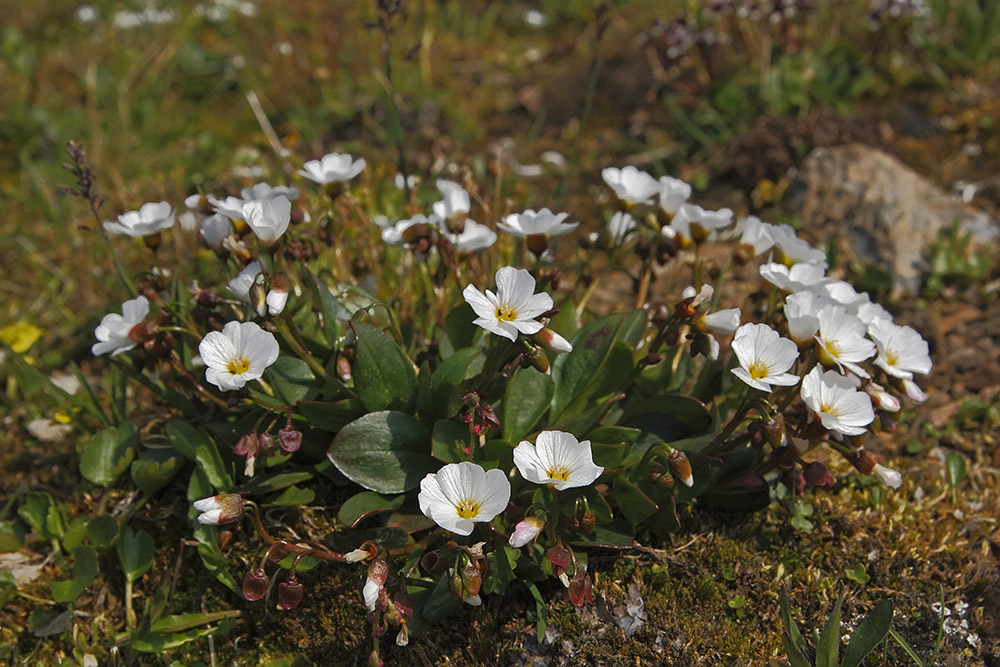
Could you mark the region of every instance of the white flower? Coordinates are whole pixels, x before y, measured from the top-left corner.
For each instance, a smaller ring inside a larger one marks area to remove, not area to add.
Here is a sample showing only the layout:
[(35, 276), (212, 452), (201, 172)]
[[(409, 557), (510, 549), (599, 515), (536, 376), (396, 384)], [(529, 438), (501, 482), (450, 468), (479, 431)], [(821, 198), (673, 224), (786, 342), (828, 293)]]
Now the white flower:
[(506, 216), (503, 221), (497, 224), (498, 228), (505, 232), (515, 236), (525, 237), (533, 235), (558, 236), (566, 234), (576, 229), (580, 223), (565, 223), (568, 213), (555, 214), (546, 207), (536, 212), (530, 209), (523, 212)]
[(786, 224), (772, 226), (771, 233), (781, 261), (789, 265), (805, 262), (807, 263), (820, 264), (825, 271), (827, 267), (827, 260), (824, 251), (813, 248), (805, 241), (798, 237), (794, 229)]
[(367, 577), (362, 593), (365, 604), (369, 611), (374, 611), (378, 600), (382, 585), (370, 577)]
[(845, 368), (863, 379), (871, 376), (857, 364), (876, 354), (876, 345), (865, 337), (866, 329), (863, 323), (855, 316), (851, 314), (842, 306), (831, 305), (823, 308), (818, 312), (819, 334), (814, 338), (820, 345), (820, 360), (827, 364), (836, 364), (841, 370)]
[(619, 211), (614, 214), (608, 224), (608, 230), (615, 245), (621, 245), (625, 240), (629, 233), (637, 228), (637, 222), (631, 215), (626, 212)]
[(207, 200), (209, 204), (216, 212), (225, 216), (235, 222), (241, 222), (244, 220), (243, 213), (243, 207), (246, 202), (244, 200), (237, 197), (230, 196), (224, 199), (217, 198), (212, 195), (208, 195)]
[(472, 307), (478, 317), (473, 323), (491, 332), (503, 336), (515, 342), (518, 333), (533, 334), (542, 329), (543, 325), (534, 319), (554, 306), (552, 299), (547, 293), (534, 294), (535, 280), (527, 270), (507, 266), (496, 270), (497, 293), (488, 290), (483, 294), (470, 284), (463, 291), (464, 298)]
[(470, 196), (462, 186), (455, 182), (439, 178), (436, 183), (438, 189), (445, 198), (432, 204), (432, 212), (445, 223), (457, 216), (462, 217), (468, 214), (471, 206)]
[(741, 245), (751, 246), (756, 256), (768, 251), (774, 246), (774, 236), (772, 232), (774, 226), (769, 223), (761, 221), (758, 217), (750, 215), (744, 221), (744, 226), (740, 241)]
[(728, 335), (734, 333), (740, 325), (741, 311), (739, 308), (734, 308), (715, 311), (706, 313), (701, 316), (696, 323), (699, 328), (711, 333), (718, 335)]
[(777, 331), (767, 325), (749, 323), (737, 328), (732, 347), (741, 367), (730, 369), (732, 373), (751, 387), (765, 391), (772, 391), (772, 385), (792, 386), (799, 382), (799, 377), (787, 372), (792, 366), (798, 356), (798, 349), (794, 342), (780, 337)]
[(291, 203), (288, 198), (281, 194), (272, 199), (246, 202), (242, 208), (243, 218), (260, 240), (267, 244), (273, 244), (282, 236), (289, 226), (290, 220)]
[(771, 262), (759, 266), (759, 273), (766, 280), (780, 289), (790, 292), (815, 291), (830, 280), (825, 276), (825, 266), (818, 263), (800, 262), (790, 268), (781, 263)]
[(870, 397), (866, 394), (857, 390), (851, 380), (832, 370), (824, 372), (817, 366), (803, 378), (801, 397), (806, 406), (819, 417), (826, 429), (848, 435), (861, 435), (866, 431), (865, 427), (873, 421), (875, 416)]
[(268, 310), (268, 314), (273, 317), (281, 314), (287, 303), (289, 293), (285, 290), (272, 289), (268, 291), (265, 301)]
[(683, 240), (692, 240), (696, 242), (701, 242), (707, 239), (711, 232), (728, 227), (732, 222), (732, 211), (726, 208), (715, 211), (710, 211), (693, 204), (682, 204), (668, 226)]
[(535, 445), (523, 440), (515, 449), (513, 453), (514, 462), (523, 478), (536, 484), (552, 484), (557, 491), (590, 485), (603, 473), (604, 468), (594, 464), (590, 440), (579, 441), (572, 434), (561, 431), (543, 431), (537, 436)]
[(928, 374), (932, 366), (927, 342), (912, 327), (896, 325), (883, 319), (876, 319), (868, 328), (869, 334), (875, 342), (878, 352), (875, 363), (893, 377), (911, 379), (914, 373)]
[(110, 232), (135, 237), (149, 236), (160, 232), (173, 226), (175, 219), (173, 210), (168, 202), (163, 201), (156, 203), (151, 202), (145, 204), (137, 211), (130, 211), (118, 216), (117, 222), (104, 222), (103, 227)]
[(812, 340), (819, 330), (819, 320), (818, 315), (821, 309), (833, 304), (827, 295), (809, 291), (802, 291), (788, 296), (785, 301), (784, 312), (788, 325), (790, 339), (801, 344)]
[(217, 250), (223, 248), (223, 241), (234, 233), (234, 228), (229, 218), (221, 214), (217, 213), (206, 217), (201, 221), (199, 234), (202, 239), (209, 247)]
[(249, 264), (232, 280), (228, 284), (229, 291), (238, 299), (246, 303), (251, 303), (250, 290), (254, 283), (263, 283), (263, 278), (261, 266), (258, 262), (254, 261)]
[(902, 477), (900, 473), (895, 470), (882, 465), (876, 462), (872, 472), (878, 478), (881, 483), (894, 489), (898, 489), (901, 485), (902, 481)]
[(467, 218), (462, 232), (458, 234), (451, 233), (445, 226), (441, 227), (442, 232), (458, 253), (470, 253), (480, 251), (493, 245), (497, 239), (497, 234), (491, 228)]
[(411, 174), (404, 178), (403, 173), (397, 173), (394, 178), (394, 185), (400, 190), (406, 190), (408, 187), (411, 191), (416, 187), (420, 180), (419, 176)]
[(199, 353), (206, 366), (206, 380), (224, 391), (242, 388), (249, 381), (258, 379), (262, 376), (265, 369), (276, 361), (279, 355), (279, 347), (274, 335), (252, 322), (241, 323), (234, 321), (226, 324), (221, 332), (217, 331), (210, 332), (204, 337), (199, 346)]
[(667, 214), (671, 216), (675, 215), (678, 211), (681, 205), (690, 197), (692, 190), (691, 186), (682, 180), (663, 175), (659, 180), (660, 189), (658, 199), (659, 207)]
[(337, 182), (346, 182), (357, 176), (364, 168), (366, 164), (364, 159), (354, 160), (350, 154), (331, 153), (318, 160), (313, 160), (306, 162), (298, 173), (307, 178), (319, 184), (324, 185)]
[(875, 320), (882, 319), (892, 323), (893, 320), (892, 315), (883, 306), (870, 301), (860, 305), (857, 310), (857, 316), (869, 329)]
[(486, 471), (478, 465), (466, 461), (461, 463), (444, 465), (436, 474), (429, 474), (421, 481), (418, 501), (421, 511), (444, 529), (460, 535), (471, 535), (474, 522), (489, 522), (507, 507), (511, 490), (510, 483), (502, 470), (496, 469)]
[(819, 287), (833, 302), (842, 306), (850, 313), (856, 313), (861, 306), (870, 302), (870, 296), (866, 293), (858, 293), (850, 284), (845, 281), (830, 281)]
[(110, 352), (113, 356), (132, 349), (137, 343), (128, 337), (131, 329), (143, 321), (149, 313), (149, 303), (145, 296), (139, 296), (134, 299), (126, 301), (122, 304), (122, 315), (112, 313), (105, 315), (100, 324), (95, 330), (95, 337), (100, 341), (92, 346), (92, 353), (96, 356)]
[(411, 218), (400, 220), (392, 224), (382, 225), (381, 234), (383, 241), (394, 247), (407, 246), (416, 238), (409, 238), (417, 233), (417, 229), (407, 234), (408, 229), (421, 225), (433, 225), (436, 221), (427, 218), (426, 216), (418, 214)]
[(639, 170), (632, 166), (627, 166), (623, 169), (607, 168), (602, 171), (603, 180), (612, 188), (618, 198), (629, 205), (648, 203), (654, 195), (658, 195), (661, 189), (660, 182), (647, 173)]
[(520, 548), (526, 545), (535, 539), (540, 533), (545, 524), (538, 516), (530, 516), (517, 523), (509, 539), (509, 544), (515, 548)]
[(290, 202), (294, 202), (299, 196), (299, 189), (295, 187), (283, 186), (272, 186), (265, 182), (260, 182), (248, 188), (241, 188), (241, 197), (246, 201), (275, 199), (280, 196), (287, 198)]

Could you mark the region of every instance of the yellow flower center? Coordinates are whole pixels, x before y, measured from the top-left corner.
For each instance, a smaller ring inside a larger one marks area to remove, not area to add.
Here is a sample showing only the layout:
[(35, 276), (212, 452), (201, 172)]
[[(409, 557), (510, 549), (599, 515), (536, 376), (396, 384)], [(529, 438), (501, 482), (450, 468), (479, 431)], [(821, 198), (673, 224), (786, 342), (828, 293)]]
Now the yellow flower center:
[(505, 321), (517, 321), (517, 312), (510, 306), (505, 304), (497, 307), (495, 313), (498, 320)]
[(250, 366), (250, 361), (243, 357), (234, 357), (227, 363), (227, 372), (233, 375), (239, 375), (249, 370)]
[(546, 474), (549, 479), (555, 479), (561, 481), (566, 481), (570, 475), (570, 471), (567, 467), (560, 465), (556, 465), (546, 470)]
[(886, 350), (886, 360), (889, 366), (895, 366), (898, 362), (898, 355), (894, 352), (890, 350)]
[(752, 379), (757, 380), (768, 376), (769, 372), (766, 365), (759, 361), (755, 361), (749, 366), (748, 371)]
[(824, 344), (824, 350), (829, 357), (836, 359), (839, 355), (839, 347), (835, 341), (825, 341)]
[(471, 500), (461, 500), (456, 506), (458, 516), (463, 519), (472, 519), (478, 515), (480, 511), (480, 504)]
[(833, 417), (839, 417), (839, 410), (834, 406), (830, 404), (821, 404), (819, 412), (829, 415)]

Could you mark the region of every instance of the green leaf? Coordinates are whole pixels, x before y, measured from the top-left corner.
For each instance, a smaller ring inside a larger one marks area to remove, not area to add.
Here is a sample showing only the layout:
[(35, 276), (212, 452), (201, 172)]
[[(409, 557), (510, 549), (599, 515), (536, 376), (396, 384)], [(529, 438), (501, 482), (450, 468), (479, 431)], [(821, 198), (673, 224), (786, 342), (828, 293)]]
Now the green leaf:
[(399, 495), (388, 498), (370, 491), (364, 491), (353, 496), (344, 502), (337, 514), (337, 519), (347, 526), (356, 527), (362, 520), (374, 514), (398, 510), (405, 500), (405, 496)]
[(869, 582), (871, 578), (868, 574), (865, 567), (862, 563), (858, 563), (853, 567), (845, 570), (845, 577), (863, 586)]
[(36, 492), (30, 492), (25, 495), (21, 506), (18, 510), (18, 515), (29, 525), (39, 538), (46, 540), (50, 540), (56, 537), (49, 529), (49, 520), (50, 511), (56, 511), (51, 497), (48, 493)]
[(597, 525), (592, 533), (588, 535), (580, 534), (574, 535), (570, 541), (573, 546), (621, 551), (631, 549), (635, 542), (634, 536), (635, 532), (630, 522), (621, 517), (615, 517), (608, 525)]
[(357, 338), (357, 356), (352, 368), (355, 390), (366, 409), (372, 412), (385, 410), (412, 411), (415, 405), (417, 389), (417, 379), (415, 369), (400, 347), (391, 339), (377, 329), (365, 323), (354, 321), (352, 325)]
[(128, 526), (123, 526), (117, 548), (120, 562), (127, 580), (133, 582), (143, 575), (152, 566), (155, 553), (155, 547), (153, 539), (150, 534), (142, 530), (134, 531)]
[(453, 349), (457, 350), (471, 346), (474, 338), (480, 329), (473, 323), (477, 316), (471, 306), (466, 302), (462, 302), (448, 313), (445, 319), (445, 333)]
[[(199, 512), (190, 506), (188, 514), (193, 524), (193, 534), (199, 543), (197, 550), (207, 570), (219, 581), (237, 595), (242, 596), (241, 586), (229, 572), (229, 561), (223, 554), (218, 544), (218, 529), (213, 526), (202, 525), (195, 520)], [(187, 493), (188, 503), (213, 495), (213, 490), (205, 473), (199, 468), (195, 468), (190, 478)]]
[(846, 650), (840, 667), (859, 667), (866, 656), (886, 639), (893, 619), (893, 605), (891, 600), (884, 600), (877, 605), (861, 623), (853, 633)]
[(422, 616), (426, 621), (433, 622), (443, 619), (460, 607), (461, 601), (449, 587), (449, 576), (441, 576), (422, 610)]
[(791, 667), (812, 667), (799, 648), (794, 643), (787, 632), (783, 632), (781, 637), (783, 646)]
[(536, 630), (536, 638), (540, 646), (545, 638), (547, 626), (547, 614), (548, 610), (544, 599), (535, 584), (529, 581), (523, 582), (531, 594), (535, 602)]
[(310, 427), (332, 433), (338, 432), (343, 426), (364, 414), (366, 409), (359, 399), (353, 397), (334, 402), (308, 401), (299, 401), (296, 405), (297, 410), (306, 420)]
[(470, 430), (468, 424), (443, 419), (434, 423), (432, 435), (432, 452), (434, 457), (446, 463), (456, 463), (468, 459), (467, 450), (470, 446)]
[(514, 570), (521, 551), (512, 547), (508, 544), (500, 544), (498, 548), (488, 554), (487, 558), (489, 565), (485, 578), (482, 582), (484, 593), (504, 595), (508, 586), (516, 578)]
[(323, 333), (331, 347), (336, 347), (344, 333), (344, 326), (342, 322), (348, 320), (352, 317), (352, 311), (334, 297), (328, 286), (324, 283), (307, 267), (303, 265), (311, 280), (311, 288), (317, 299), (317, 304), (323, 319)]
[(201, 428), (197, 428), (183, 421), (174, 419), (168, 422), (166, 426), (166, 432), (169, 439), (174, 448), (183, 455), (197, 464), (197, 468), (203, 472), (209, 482), (218, 492), (223, 493), (229, 492), (233, 485), (226, 466), (223, 461), (218, 449), (209, 434)]
[(110, 427), (92, 436), (83, 446), (80, 462), (80, 470), (83, 477), (93, 483), (104, 486), (109, 486), (128, 468), (135, 454), (138, 437), (135, 427), (130, 424), (124, 424), (118, 427)]
[(315, 499), (315, 492), (311, 489), (294, 486), (290, 486), (274, 497), (265, 500), (262, 504), (269, 507), (298, 507), (307, 505)]
[(68, 603), (76, 600), (96, 577), (98, 573), (98, 558), (97, 553), (91, 546), (78, 546), (73, 552), (73, 563), (72, 578), (68, 581), (51, 582), (52, 598), (57, 602)]
[(555, 392), (555, 385), (550, 377), (532, 368), (518, 368), (508, 382), (502, 403), (500, 416), (503, 440), (513, 443), (519, 441), (530, 432), (549, 408)]
[(345, 426), (333, 441), (327, 453), (328, 459), (348, 478), (367, 489), (381, 493), (401, 493), (416, 487), (426, 474), (437, 470), (441, 466), (431, 455), (431, 437), (427, 430), (418, 420), (404, 413), (392, 411), (382, 411), (367, 414)]
[(779, 597), (779, 604), (780, 616), (784, 625), (785, 630), (797, 652), (803, 645), (803, 641), (800, 631), (791, 616), (790, 611), (787, 587), (783, 585)]
[(17, 591), (17, 585), (15, 577), (12, 573), (4, 571), (0, 571), (0, 608), (16, 595)]
[(619, 421), (619, 424), (639, 429), (643, 432), (635, 447), (645, 449), (643, 445), (653, 442), (664, 442), (671, 443), (702, 433), (711, 427), (713, 420), (702, 401), (684, 396), (654, 396), (630, 403)]
[(316, 377), (305, 361), (297, 358), (286, 356), (280, 356), (266, 371), (267, 377), (275, 393), (274, 397), (281, 401), (283, 405), (293, 406), (300, 401), (305, 400), (312, 390), (316, 389)]
[(839, 656), (841, 609), (845, 594), (842, 592), (837, 601), (832, 612), (827, 620), (817, 643), (816, 667), (837, 667), (839, 663)]
[(552, 403), (552, 420), (557, 421), (571, 404), (579, 405), (582, 410), (587, 398), (594, 398), (606, 374), (602, 367), (607, 361), (616, 340), (620, 340), (634, 348), (638, 343), (645, 328), (646, 316), (643, 311), (634, 311), (624, 315), (612, 315), (602, 318), (583, 327), (574, 334), (571, 341), (574, 350), (558, 356), (553, 366), (552, 376), (555, 383), (555, 391)]
[(632, 482), (620, 474), (615, 479), (613, 485), (614, 492), (613, 496), (622, 514), (633, 526), (637, 526), (644, 520), (658, 511), (659, 506), (644, 493)]
[(468, 347), (457, 350), (440, 364), (430, 376), (430, 391), (427, 397), (427, 404), (420, 408), (422, 418), (426, 417), (425, 422), (429, 424), (439, 419), (446, 419), (455, 416), (461, 407), (461, 397), (456, 393), (471, 367), (475, 367), (474, 363), (480, 355), (480, 349), (475, 347)]
[(965, 479), (967, 472), (967, 463), (965, 457), (956, 451), (951, 451), (946, 455), (945, 464), (948, 484), (952, 487), (956, 487)]
[(176, 475), (184, 464), (183, 460), (177, 456), (162, 459), (158, 456), (144, 453), (131, 464), (131, 478), (138, 488), (146, 495), (151, 495), (166, 486)]
[(102, 550), (111, 545), (117, 536), (118, 532), (118, 521), (113, 517), (109, 515), (100, 515), (93, 518), (88, 522), (87, 529), (87, 534), (92, 546), (98, 549)]
[(272, 475), (257, 475), (238, 487), (238, 492), (248, 495), (261, 495), (275, 492), (312, 479), (315, 475), (314, 471), (304, 470), (277, 473)]
[(23, 544), (25, 535), (23, 528), (18, 523), (4, 521), (0, 523), (0, 553), (7, 553), (19, 551)]
[(73, 550), (82, 543), (87, 534), (87, 521), (85, 517), (76, 517), (66, 530), (61, 540), (63, 548), (67, 550)]

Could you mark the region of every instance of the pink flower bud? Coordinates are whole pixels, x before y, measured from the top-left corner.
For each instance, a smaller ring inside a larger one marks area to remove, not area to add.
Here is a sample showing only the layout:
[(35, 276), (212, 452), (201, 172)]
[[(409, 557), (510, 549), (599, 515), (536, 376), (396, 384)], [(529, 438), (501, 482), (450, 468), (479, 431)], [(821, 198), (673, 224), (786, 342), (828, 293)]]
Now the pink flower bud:
[(898, 471), (876, 463), (872, 472), (878, 478), (881, 483), (894, 489), (900, 488), (902, 481), (902, 476)]
[(510, 537), (509, 544), (515, 548), (520, 548), (526, 545), (535, 539), (540, 533), (544, 525), (544, 521), (535, 516), (529, 516), (518, 523)]
[(566, 353), (572, 351), (572, 345), (562, 336), (547, 327), (546, 326), (532, 336), (533, 341), (544, 348), (555, 351)]
[(195, 501), (192, 506), (201, 513), (198, 517), (199, 524), (207, 525), (215, 525), (235, 523), (240, 521), (244, 515), (244, 500), (239, 494), (221, 494), (215, 496)]
[(882, 386), (872, 382), (865, 385), (863, 390), (870, 396), (874, 408), (890, 412), (896, 412), (900, 410), (901, 405), (899, 399), (887, 392)]
[(278, 598), (277, 609), (282, 610), (289, 610), (295, 608), (300, 602), (303, 596), (303, 586), (293, 576), (278, 585)]
[(303, 436), (302, 432), (286, 427), (278, 432), (278, 440), (281, 451), (285, 453), (292, 453), (298, 450), (301, 446)]
[(668, 458), (668, 464), (673, 474), (679, 478), (686, 486), (691, 487), (694, 483), (691, 465), (683, 451), (675, 449), (670, 451)]
[(577, 606), (581, 606), (586, 602), (594, 603), (592, 583), (581, 565), (577, 564), (576, 570), (567, 591), (567, 596), (571, 603)]
[(242, 586), (242, 592), (246, 600), (253, 602), (262, 599), (266, 594), (270, 584), (270, 580), (263, 569), (258, 567), (249, 571), (244, 578)]
[(909, 379), (903, 379), (902, 382), (903, 388), (907, 398), (917, 403), (922, 403), (926, 401), (927, 396), (913, 380)]

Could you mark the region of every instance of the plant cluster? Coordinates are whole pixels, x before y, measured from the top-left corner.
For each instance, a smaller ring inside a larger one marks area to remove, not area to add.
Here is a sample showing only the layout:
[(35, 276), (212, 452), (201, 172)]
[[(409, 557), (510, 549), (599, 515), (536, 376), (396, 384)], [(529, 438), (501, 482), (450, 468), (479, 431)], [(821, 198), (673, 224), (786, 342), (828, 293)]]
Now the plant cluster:
[[(521, 584), (536, 599), (539, 637), (545, 633), (545, 606), (539, 583), (558, 580), (575, 606), (595, 600), (589, 554), (628, 549), (681, 528), (681, 508), (696, 502), (745, 512), (764, 508), (780, 483), (796, 498), (808, 488), (831, 489), (838, 481), (822, 460), (839, 454), (859, 472), (898, 488), (902, 477), (865, 446), (870, 435), (889, 428), (902, 399), (924, 400), (913, 376), (930, 372), (929, 348), (920, 335), (828, 271), (827, 258), (790, 228), (695, 205), (689, 184), (629, 167), (604, 169), (606, 227), (584, 236), (569, 214), (530, 209), (496, 219), (471, 181), (438, 180), (432, 197), (404, 175), (390, 197), (403, 198), (410, 217), (391, 220), (366, 209), (354, 179), (364, 178), (365, 161), (333, 152), (298, 171), (314, 188), (254, 184), (235, 196), (191, 195), (181, 216), (191, 231), (175, 231), (176, 210), (169, 202), (148, 203), (102, 224), (112, 248), (139, 238), (154, 267), (137, 282), (118, 272), (133, 296), (104, 317), (94, 332), (93, 354), (108, 357), (115, 372), (107, 396), (63, 396), (68, 412), (97, 434), (83, 446), (80, 472), (92, 482), (109, 487), (128, 470), (143, 502), (185, 477), (200, 555), (209, 573), (251, 602), (273, 596), (279, 610), (294, 609), (307, 593), (296, 574), (326, 561), (357, 568), (376, 640), (393, 626), (398, 644), (461, 607)], [(307, 506), (330, 477), (357, 491), (339, 505), (335, 535), (305, 535), (268, 525), (264, 508)], [(93, 545), (117, 544), (130, 584), (150, 566), (152, 537), (100, 512), (81, 527)], [(195, 281), (181, 268), (160, 265), (164, 233), (197, 234), (208, 268)], [(598, 315), (587, 307), (593, 294), (615, 272), (632, 278), (634, 307)], [(155, 627), (137, 622), (128, 592), (129, 641), (137, 647), (154, 645)], [(133, 426), (139, 386), (161, 416), (141, 430)], [(728, 251), (722, 267), (703, 257), (706, 245), (720, 241)], [(33, 499), (32, 525), (47, 531), (45, 498)], [(90, 176), (80, 185), (97, 217), (101, 201)], [(91, 174), (81, 150), (73, 147), (73, 174)], [(89, 583), (85, 571), (64, 593), (71, 600)], [(251, 562), (241, 583), (233, 562)], [(739, 307), (719, 307), (735, 297), (745, 299)]]

